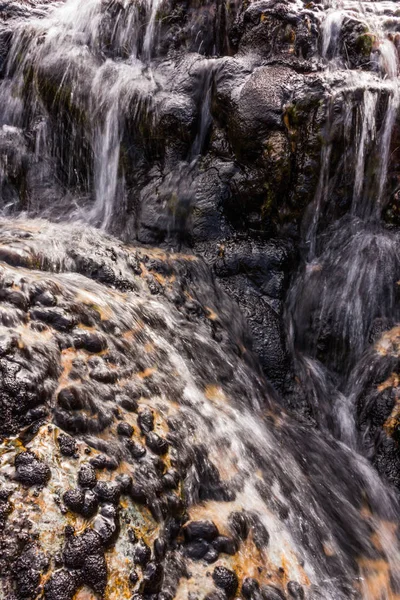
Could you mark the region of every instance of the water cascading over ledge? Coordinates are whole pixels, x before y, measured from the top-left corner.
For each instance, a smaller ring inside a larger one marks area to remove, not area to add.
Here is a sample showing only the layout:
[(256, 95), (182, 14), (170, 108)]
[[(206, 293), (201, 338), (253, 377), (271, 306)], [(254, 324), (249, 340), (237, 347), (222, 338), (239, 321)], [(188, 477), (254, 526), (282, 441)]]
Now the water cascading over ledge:
[[(399, 14), (393, 2), (291, 2), (217, 3), (70, 0), (64, 2), (9, 2), (1, 6), (0, 196), (4, 217), (0, 232), (2, 341), (0, 346), (2, 455), (0, 502), (2, 595), (7, 599), (81, 600), (99, 598), (244, 600), (321, 599), (395, 600), (400, 595), (398, 533), (398, 352), (398, 83)], [(301, 421), (287, 415), (280, 403), (301, 415)], [(86, 224), (120, 236), (128, 246)], [(215, 276), (193, 252), (206, 259)]]

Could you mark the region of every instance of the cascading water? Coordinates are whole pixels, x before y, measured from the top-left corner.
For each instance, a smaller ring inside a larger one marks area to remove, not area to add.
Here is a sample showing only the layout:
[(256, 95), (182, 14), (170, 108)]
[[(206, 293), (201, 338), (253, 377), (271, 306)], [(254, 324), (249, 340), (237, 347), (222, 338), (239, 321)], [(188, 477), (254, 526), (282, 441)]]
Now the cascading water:
[[(192, 213), (212, 214), (209, 203), (195, 204), (194, 179), (216, 172), (215, 188), (240, 188), (240, 166), (227, 160), (242, 131), (230, 115), (247, 82), (236, 91), (233, 74), (261, 74), (252, 94), (271, 103), (279, 92), (262, 87), (262, 73), (272, 65), (262, 23), (270, 17), (255, 3), (239, 11), (239, 3), (187, 6), (177, 2), (71, 0), (39, 7), (37, 17), (24, 19), (18, 12), (0, 86), (1, 161), (0, 190), (4, 219), (0, 227), (0, 368), (3, 378), (0, 406), (3, 411), (0, 477), (1, 598), (65, 600), (142, 598), (154, 600), (228, 600), (239, 595), (246, 600), (396, 600), (400, 593), (397, 495), (369, 464), (368, 432), (357, 432), (356, 407), (372, 372), (395, 368), (397, 333), (387, 334), (372, 348), (371, 341), (400, 322), (395, 285), (400, 279), (400, 250), (396, 232), (384, 227), (380, 218), (386, 204), (392, 136), (400, 103), (396, 35), (387, 36), (385, 12), (391, 11), (395, 28), (398, 18), (391, 2), (334, 2), (321, 11), (297, 1), (276, 7), (278, 21), (289, 14), (283, 40), (289, 49), (274, 74), (289, 68), (295, 49), (299, 54), (298, 72), (281, 85), (286, 102), (304, 70), (322, 65), (326, 107), (319, 182), (303, 223), (303, 260), (288, 292), (286, 316), (296, 373), (320, 430), (286, 415), (267, 386), (251, 353), (242, 317), (229, 298), (221, 293), (204, 264), (193, 256), (128, 247), (91, 226), (135, 239), (139, 220), (158, 207), (160, 212), (139, 239), (145, 243), (167, 211), (165, 230), (177, 232), (183, 245)], [(281, 113), (266, 105), (267, 122), (276, 137), (263, 144), (262, 161), (280, 157), (284, 127)], [(354, 68), (342, 32), (354, 20), (360, 29), (361, 69)], [(304, 31), (310, 32), (320, 24), (319, 53), (308, 63)], [(253, 34), (267, 55), (240, 56)], [(240, 12), (228, 42), (225, 29), (231, 13)], [(215, 164), (203, 159), (210, 145), (219, 158)], [(229, 56), (240, 34), (246, 40), (234, 57)], [(293, 29), (305, 15), (296, 50)], [(181, 29), (176, 25), (185, 10), (190, 17)], [(335, 193), (344, 189), (344, 199), (337, 210)], [(258, 114), (254, 137), (265, 124)], [(31, 220), (38, 215), (63, 224)], [(244, 170), (247, 182), (253, 180), (251, 166)], [(242, 33), (250, 22), (258, 32)], [(269, 210), (268, 188), (262, 211)], [(253, 198), (248, 199), (253, 225)], [(278, 276), (268, 287), (280, 287)], [(223, 129), (234, 133), (229, 143)], [(223, 242), (217, 252), (224, 258)]]

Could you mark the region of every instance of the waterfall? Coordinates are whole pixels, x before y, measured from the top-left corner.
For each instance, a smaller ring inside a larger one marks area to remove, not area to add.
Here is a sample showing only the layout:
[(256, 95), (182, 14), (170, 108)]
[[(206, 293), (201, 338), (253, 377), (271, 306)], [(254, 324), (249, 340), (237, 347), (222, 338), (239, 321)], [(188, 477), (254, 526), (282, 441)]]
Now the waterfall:
[[(386, 435), (397, 449), (398, 397), (371, 418), (377, 394), (398, 386), (400, 246), (397, 226), (385, 223), (385, 212), (398, 191), (397, 141), (400, 104), (399, 72), (400, 18), (395, 2), (326, 1), (322, 2), (175, 2), (171, 0), (72, 0), (37, 3), (33, 1), (9, 4), (10, 16), (0, 23), (0, 371), (3, 381), (0, 391), (0, 525), (0, 598), (11, 600), (133, 599), (138, 600), (397, 600), (400, 588), (399, 503), (395, 467), (382, 477), (376, 446)], [(268, 382), (252, 350), (248, 323), (274, 347), (275, 339), (264, 323), (279, 322), (286, 372), (281, 391)], [(279, 271), (273, 246), (285, 256), (288, 237), (293, 246), (288, 277)], [(305, 399), (308, 414), (297, 414), (288, 401), (294, 395)]]

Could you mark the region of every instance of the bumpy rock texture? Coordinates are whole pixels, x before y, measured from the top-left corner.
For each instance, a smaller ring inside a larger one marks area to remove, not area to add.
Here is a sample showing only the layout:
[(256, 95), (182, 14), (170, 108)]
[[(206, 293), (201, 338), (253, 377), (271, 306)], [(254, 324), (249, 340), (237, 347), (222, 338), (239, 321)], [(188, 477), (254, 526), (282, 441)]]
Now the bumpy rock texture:
[[(10, 4), (4, 13), (2, 31), (4, 94), (14, 118), (5, 118), (1, 136), (1, 173), (2, 199), (9, 212), (29, 211), (32, 215), (58, 218), (75, 213), (95, 224), (102, 224), (125, 239), (153, 245), (188, 246), (206, 258), (224, 287), (236, 298), (247, 317), (253, 337), (254, 348), (271, 383), (289, 397), (294, 395), (295, 380), (283, 322), (283, 308), (289, 278), (298, 265), (299, 225), (317, 189), (321, 164), (321, 150), (330, 112), (335, 116), (328, 137), (335, 146), (330, 166), (332, 200), (325, 222), (343, 214), (349, 207), (354, 179), (354, 159), (343, 147), (361, 126), (356, 121), (366, 82), (354, 80), (353, 72), (372, 71), (369, 87), (378, 89), (381, 115), (391, 90), (383, 90), (379, 78), (379, 44), (362, 17), (350, 9), (337, 42), (324, 48), (323, 7), (318, 3), (265, 1), (224, 3), (164, 1), (152, 4), (152, 13), (140, 2), (115, 2), (91, 3), (64, 16), (40, 20), (26, 27), (21, 19), (30, 14), (26, 4)], [(388, 219), (397, 221), (398, 145), (394, 137), (391, 158)], [(343, 69), (327, 76), (325, 67), (332, 54), (343, 62)], [(382, 27), (394, 38), (398, 23), (389, 10)], [(353, 131), (343, 131), (343, 123), (349, 121), (349, 105), (353, 112)], [(46, 10), (46, 3), (35, 4), (38, 17)], [(19, 56), (17, 48), (28, 49)]]
[[(400, 590), (396, 533), (398, 510), (391, 493), (355, 451), (366, 456), (386, 481), (400, 489), (398, 342), (400, 259), (398, 244), (399, 194), (398, 62), (400, 19), (394, 3), (365, 3), (365, 12), (349, 0), (342, 15), (328, 13), (326, 4), (297, 1), (216, 2), (187, 0), (51, 2), (0, 2), (0, 197), (3, 214), (90, 223), (119, 237), (130, 246), (80, 225), (56, 226), (44, 221), (4, 221), (0, 227), (0, 434), (1, 438), (0, 571), (5, 599), (85, 600), (95, 598), (222, 600), (241, 596), (247, 600), (395, 598)], [(295, 424), (278, 405), (282, 404), (302, 418)]]
[(131, 248), (88, 228), (52, 226), (45, 222), (5, 222), (0, 227), (0, 249), (2, 413), (0, 455), (1, 576), (3, 597), (10, 599), (70, 600), (80, 598), (233, 598), (239, 593), (245, 598), (347, 598), (356, 591), (359, 573), (373, 590), (376, 568), (387, 570), (379, 588), (388, 591), (395, 585), (396, 569), (382, 549), (381, 536), (391, 536), (394, 505), (370, 486), (352, 454), (288, 418), (266, 395), (266, 385), (249, 350), (243, 321), (232, 302), (217, 288), (205, 264), (191, 256)]

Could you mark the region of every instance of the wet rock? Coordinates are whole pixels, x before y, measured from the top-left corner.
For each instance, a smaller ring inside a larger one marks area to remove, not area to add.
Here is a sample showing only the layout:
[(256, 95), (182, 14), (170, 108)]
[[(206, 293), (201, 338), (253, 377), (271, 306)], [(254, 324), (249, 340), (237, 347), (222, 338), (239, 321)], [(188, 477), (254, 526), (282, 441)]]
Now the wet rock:
[(64, 434), (60, 434), (57, 439), (60, 449), (60, 451), (63, 456), (72, 457), (77, 453), (77, 444), (73, 438)]
[(96, 555), (100, 555), (103, 553), (102, 546), (102, 541), (100, 535), (92, 529), (86, 529), (83, 533), (77, 536), (74, 535), (67, 537), (63, 552), (63, 558), (65, 566), (74, 569), (81, 568), (83, 567), (88, 556)]
[(287, 589), (290, 596), (297, 600), (304, 600), (305, 596), (305, 593), (303, 587), (298, 583), (294, 581), (289, 581), (288, 586), (287, 584)]
[(81, 487), (86, 488), (95, 488), (97, 481), (96, 472), (93, 466), (89, 463), (84, 463), (80, 468), (78, 474), (78, 482)]
[(234, 572), (222, 566), (217, 566), (214, 570), (212, 575), (215, 585), (223, 590), (226, 594), (228, 598), (234, 597), (238, 587), (238, 578)]
[(44, 322), (46, 324), (50, 325), (57, 330), (63, 332), (67, 332), (72, 330), (76, 323), (76, 319), (61, 308), (35, 308), (30, 311), (30, 317), (32, 320), (36, 320)]
[(17, 455), (15, 459), (16, 479), (26, 486), (35, 486), (33, 485), (44, 486), (48, 482), (51, 476), (50, 468), (43, 462), (39, 460), (35, 454), (29, 451), (25, 451)]
[(163, 475), (162, 480), (163, 487), (166, 489), (176, 489), (179, 483), (179, 475), (176, 470), (170, 469)]
[(99, 504), (97, 495), (95, 494), (93, 490), (88, 490), (88, 489), (84, 491), (84, 503), (80, 513), (86, 518), (89, 518), (96, 514), (98, 508), (98, 504)]
[(219, 536), (212, 541), (212, 546), (220, 553), (224, 553), (230, 555), (235, 555), (238, 550), (238, 545), (235, 540), (226, 536)]
[(45, 588), (44, 596), (46, 600), (71, 600), (75, 594), (78, 584), (78, 578), (76, 574), (70, 572), (65, 569), (57, 571), (51, 576), (50, 580), (46, 583)]
[(162, 585), (163, 577), (163, 568), (161, 564), (154, 562), (149, 562), (146, 566), (144, 570), (143, 577), (143, 590), (145, 594), (150, 593), (155, 593), (159, 591)]
[(217, 561), (219, 557), (219, 553), (218, 552), (215, 548), (211, 547), (204, 556), (204, 559), (207, 563), (211, 564)]
[(122, 422), (118, 424), (117, 428), (117, 432), (120, 436), (129, 438), (133, 435), (134, 431), (133, 427), (130, 424), (126, 422)]
[(120, 406), (129, 412), (137, 412), (138, 408), (138, 403), (136, 399), (130, 396), (123, 394), (119, 394), (116, 399), (119, 406)]
[(72, 490), (67, 491), (63, 496), (63, 500), (68, 509), (76, 513), (81, 514), (84, 509), (85, 501), (85, 493), (81, 489), (77, 488)]
[(260, 599), (261, 600), (262, 596), (260, 589), (260, 585), (259, 585), (258, 581), (253, 578), (248, 577), (244, 579), (242, 584), (241, 591), (243, 597), (247, 600), (256, 600)]
[(98, 481), (94, 490), (95, 494), (96, 494), (100, 501), (108, 502), (114, 505), (117, 505), (119, 501), (121, 493), (121, 487), (118, 482), (114, 482)]
[(150, 432), (154, 429), (154, 415), (151, 409), (147, 407), (143, 407), (145, 408), (140, 409), (138, 416), (138, 424), (140, 429), (143, 434), (146, 434)]
[(194, 540), (185, 545), (184, 551), (186, 555), (190, 558), (195, 560), (199, 560), (205, 557), (205, 555), (209, 552), (210, 548), (209, 543), (201, 539), (197, 539), (199, 540)]
[(153, 432), (149, 432), (146, 436), (146, 445), (155, 453), (159, 455), (163, 455), (168, 452), (169, 444), (168, 442), (157, 434)]
[(135, 459), (139, 459), (143, 457), (146, 453), (146, 450), (142, 444), (133, 440), (128, 440), (126, 444), (126, 447), (128, 451), (132, 456)]
[(102, 541), (103, 547), (108, 547), (112, 545), (116, 542), (118, 536), (119, 530), (118, 512), (115, 506), (109, 504), (105, 504), (101, 506), (99, 513), (95, 519), (93, 525), (94, 530), (98, 533)]
[(147, 544), (141, 539), (135, 546), (132, 554), (134, 562), (139, 565), (143, 566), (147, 564), (150, 560), (151, 556), (151, 550)]
[(129, 575), (129, 579), (130, 583), (134, 586), (139, 581), (139, 577), (138, 573), (134, 570), (131, 570)]
[(230, 528), (234, 534), (238, 539), (242, 540), (246, 540), (248, 536), (250, 529), (248, 518), (244, 512), (233, 512), (229, 517), (229, 524)]
[(116, 458), (108, 456), (103, 454), (100, 454), (93, 458), (89, 461), (92, 466), (96, 469), (106, 469), (110, 471), (115, 471), (118, 467), (118, 462)]
[(277, 588), (273, 586), (263, 586), (262, 589), (262, 597), (266, 600), (285, 600), (285, 595)]
[(67, 411), (71, 411), (78, 410), (82, 409), (84, 405), (84, 401), (82, 397), (82, 393), (80, 389), (76, 387), (72, 386), (65, 388), (61, 389), (57, 397), (57, 401), (60, 406)]
[(96, 333), (90, 331), (82, 330), (76, 330), (73, 334), (73, 341), (75, 349), (83, 349), (90, 353), (96, 354), (104, 351), (107, 347), (107, 342), (106, 338)]
[(189, 541), (200, 539), (210, 542), (216, 539), (218, 535), (218, 530), (215, 524), (211, 521), (191, 521), (184, 527), (183, 532), (186, 540)]

